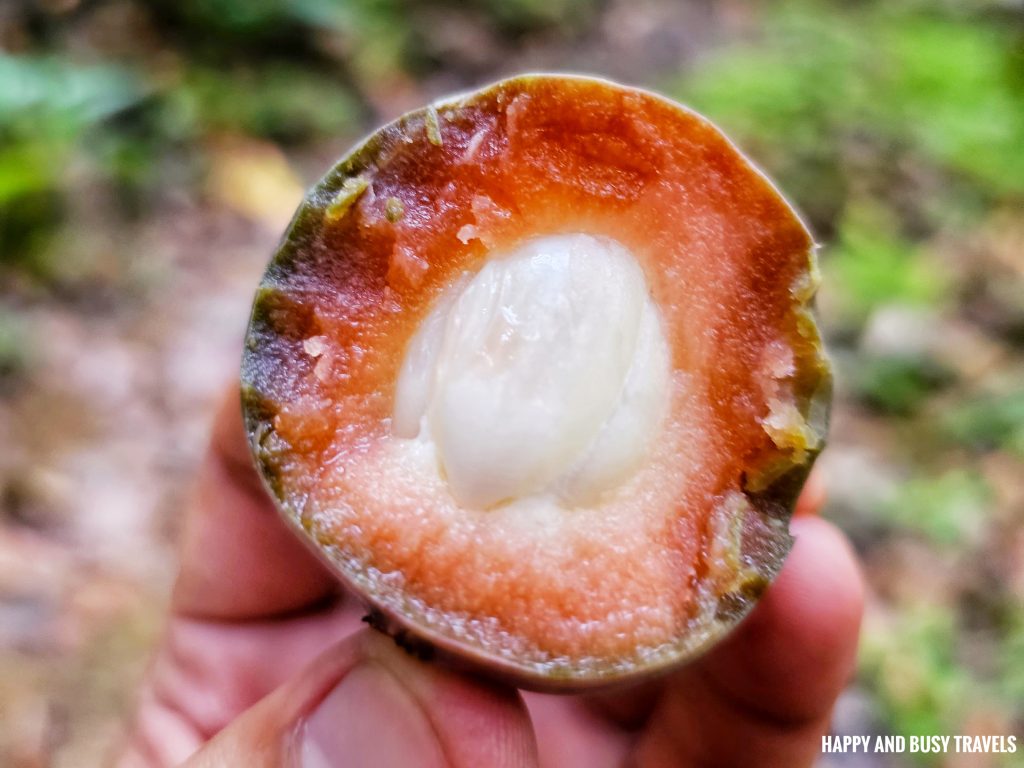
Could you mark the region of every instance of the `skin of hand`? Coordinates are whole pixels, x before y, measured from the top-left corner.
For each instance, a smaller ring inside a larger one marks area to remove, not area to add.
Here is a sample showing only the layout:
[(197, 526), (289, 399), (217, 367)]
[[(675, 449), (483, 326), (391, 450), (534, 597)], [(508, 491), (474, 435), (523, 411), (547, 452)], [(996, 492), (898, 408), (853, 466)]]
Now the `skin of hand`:
[(141, 691), (131, 732), (118, 761), (118, 766), (277, 766), (377, 768), (495, 767), (598, 768), (714, 767), (797, 768), (813, 764), (835, 700), (853, 672), (864, 593), (863, 578), (849, 543), (835, 527), (813, 515), (823, 500), (822, 488), (811, 477), (790, 527), (797, 541), (782, 571), (747, 621), (704, 657), (655, 682), (605, 695), (547, 696), (504, 688), (412, 659), (387, 638), (361, 624), (362, 609), (282, 522), (252, 467), (235, 393), (218, 412), (210, 449), (184, 522), (180, 567), (166, 632)]

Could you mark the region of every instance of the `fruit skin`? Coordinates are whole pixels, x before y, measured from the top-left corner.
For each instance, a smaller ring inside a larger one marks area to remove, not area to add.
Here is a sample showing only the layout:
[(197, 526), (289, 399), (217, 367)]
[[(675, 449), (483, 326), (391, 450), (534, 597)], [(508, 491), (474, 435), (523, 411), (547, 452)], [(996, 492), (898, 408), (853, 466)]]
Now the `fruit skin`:
[[(638, 682), (686, 662), (712, 646), (746, 616), (780, 569), (792, 543), (786, 526), (813, 461), (824, 446), (831, 395), (831, 374), (810, 305), (818, 282), (813, 242), (797, 215), (765, 177), (725, 139), (731, 162), (745, 163), (760, 194), (771, 196), (784, 208), (791, 240), (806, 251), (806, 264), (790, 287), (789, 311), (795, 318), (795, 332), (790, 339), (796, 367), (792, 377), (795, 409), (764, 420), (774, 448), (754, 458), (742, 478), (742, 498), (737, 498), (717, 556), (729, 577), (716, 585), (717, 610), (712, 620), (677, 643), (638, 664), (574, 669), (570, 666), (528, 664), (489, 653), (467, 641), (444, 634), (404, 608), (384, 600), (370, 590), (345, 555), (327, 538), (318, 535), (304, 517), (302, 488), (287, 488), (284, 479), (295, 468), (275, 426), (292, 389), (306, 387), (290, 370), (284, 342), (292, 344), (307, 335), (312, 310), (295, 297), (324, 288), (300, 282), (307, 277), (295, 265), (313, 262), (322, 270), (381, 270), (381, 264), (339, 264), (324, 255), (324, 229), (339, 225), (367, 191), (381, 163), (401, 157), (410, 136), (432, 148), (444, 145), (441, 123), (482, 102), (510, 103), (518, 95), (557, 91), (567, 95), (612, 93), (654, 102), (677, 113), (721, 141), (723, 136), (702, 117), (657, 95), (594, 78), (554, 75), (528, 75), (505, 80), (470, 94), (449, 98), (401, 117), (372, 134), (341, 160), (308, 194), (269, 265), (254, 302), (242, 363), (242, 405), (249, 442), (260, 474), (285, 520), (351, 591), (368, 603), (368, 623), (394, 637), (400, 645), (423, 658), (435, 658), (524, 688), (553, 692), (572, 692)], [(390, 196), (382, 203), (386, 220), (394, 224), (407, 214), (400, 199)], [(310, 439), (326, 446), (332, 425), (310, 422)], [(416, 286), (418, 265), (395, 276)], [(374, 345), (355, 333), (346, 343)]]

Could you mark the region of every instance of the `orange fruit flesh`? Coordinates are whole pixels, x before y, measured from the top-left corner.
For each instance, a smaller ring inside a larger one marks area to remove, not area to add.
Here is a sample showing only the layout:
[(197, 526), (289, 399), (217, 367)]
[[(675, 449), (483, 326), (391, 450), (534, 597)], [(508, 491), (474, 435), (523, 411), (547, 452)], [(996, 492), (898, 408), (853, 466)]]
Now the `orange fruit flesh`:
[[(723, 598), (747, 601), (780, 564), (760, 566), (751, 549), (759, 540), (784, 542), (787, 510), (796, 491), (770, 492), (780, 478), (803, 477), (822, 441), (821, 402), (829, 374), (807, 304), (814, 291), (813, 244), (804, 226), (767, 180), (705, 119), (650, 94), (587, 79), (540, 77), (514, 80), (402, 119), (380, 131), (323, 181), (300, 211), (257, 296), (243, 369), (248, 423), (258, 462), (282, 507), (353, 586), (424, 633), (533, 670), (560, 669), (572, 674), (629, 668), (703, 646), (723, 620)], [(587, 507), (540, 507), (513, 503), (483, 510), (462, 507), (435, 466), (391, 431), (396, 382), (411, 338), (436, 301), (459, 277), (536, 236), (579, 232), (611, 238), (628, 248), (642, 268), (671, 353), (671, 382), (667, 412), (637, 472)]]

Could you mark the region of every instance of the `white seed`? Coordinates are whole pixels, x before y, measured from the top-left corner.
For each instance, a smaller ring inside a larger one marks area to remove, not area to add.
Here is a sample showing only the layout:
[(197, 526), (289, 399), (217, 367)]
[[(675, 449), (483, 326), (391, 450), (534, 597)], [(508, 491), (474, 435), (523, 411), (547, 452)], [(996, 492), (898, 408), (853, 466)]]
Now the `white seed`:
[(509, 254), (493, 256), (469, 281), (455, 286), (436, 304), (411, 341), (397, 385), (393, 426), (396, 437), (429, 441), (435, 446), (440, 469), (458, 503), (480, 509), (536, 494), (554, 494), (565, 505), (589, 504), (634, 471), (660, 422), (669, 392), (669, 356), (658, 311), (648, 294), (643, 272), (627, 248), (608, 238), (571, 234), (535, 238)]

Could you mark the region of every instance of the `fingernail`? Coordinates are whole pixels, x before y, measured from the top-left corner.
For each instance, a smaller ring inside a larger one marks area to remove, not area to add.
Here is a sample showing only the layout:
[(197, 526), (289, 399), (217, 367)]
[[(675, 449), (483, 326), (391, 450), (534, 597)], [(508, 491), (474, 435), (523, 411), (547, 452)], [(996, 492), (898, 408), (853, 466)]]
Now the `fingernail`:
[(353, 668), (325, 698), (307, 719), (301, 737), (301, 768), (334, 768), (338, 766), (357, 768), (443, 768), (443, 755), (433, 727), (419, 704), (401, 682), (382, 666), (375, 663), (364, 663)]

